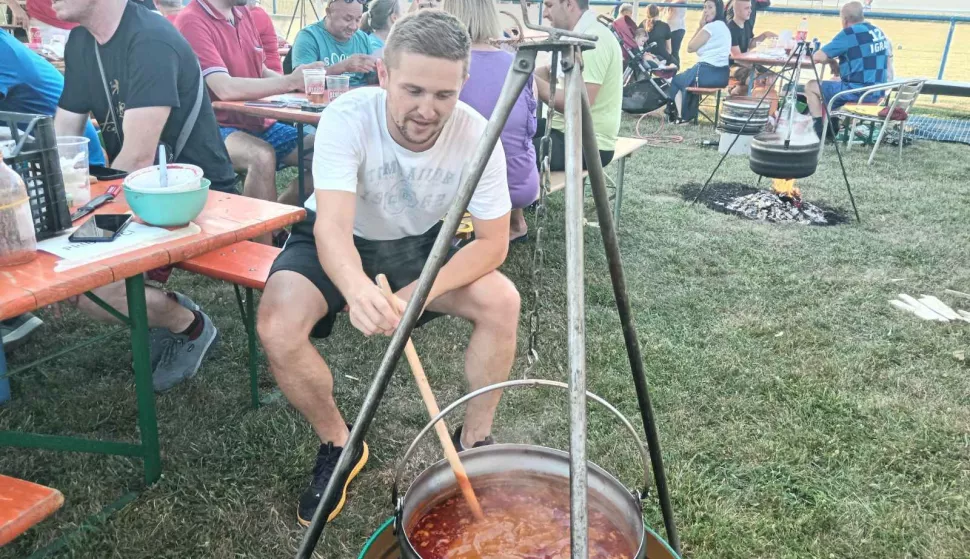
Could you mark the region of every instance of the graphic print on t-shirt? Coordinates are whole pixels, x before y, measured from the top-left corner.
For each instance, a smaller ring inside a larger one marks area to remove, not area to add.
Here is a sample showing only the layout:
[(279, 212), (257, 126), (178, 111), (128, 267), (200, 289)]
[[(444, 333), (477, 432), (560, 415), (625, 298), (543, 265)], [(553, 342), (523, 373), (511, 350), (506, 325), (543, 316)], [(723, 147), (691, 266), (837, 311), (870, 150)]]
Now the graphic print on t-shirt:
[(358, 202), (379, 207), (387, 215), (396, 217), (406, 213), (411, 215), (419, 213), (444, 214), (451, 200), (447, 194), (440, 192), (439, 187), (449, 187), (457, 189), (456, 174), (450, 170), (439, 167), (412, 167), (404, 171), (397, 160), (374, 167), (365, 172), (365, 179), (361, 188), (358, 192)]

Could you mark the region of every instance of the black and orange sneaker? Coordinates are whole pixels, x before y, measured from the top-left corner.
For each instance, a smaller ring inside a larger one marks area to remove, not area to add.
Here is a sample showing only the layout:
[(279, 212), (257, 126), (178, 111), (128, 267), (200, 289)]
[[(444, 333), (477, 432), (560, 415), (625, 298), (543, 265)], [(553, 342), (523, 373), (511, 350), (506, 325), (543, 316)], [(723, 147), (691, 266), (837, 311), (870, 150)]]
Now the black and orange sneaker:
[[(459, 424), (452, 435), (452, 441), (457, 451), (461, 452), (467, 449), (462, 445), (461, 440), (463, 424)], [(472, 448), (476, 448), (495, 444), (494, 439), (489, 435), (484, 439), (473, 444)]]
[[(309, 486), (300, 496), (297, 519), (304, 526), (309, 526), (326, 487), (334, 472), (338, 460), (344, 448), (335, 446), (331, 443), (320, 446), (312, 473), (312, 480)], [(343, 481), (338, 502), (329, 513), (327, 522), (332, 521), (341, 511), (345, 503), (347, 495), (347, 488), (352, 480), (358, 475), (368, 460), (369, 452), (367, 444), (363, 443), (359, 451), (354, 457), (351, 470), (347, 478)]]

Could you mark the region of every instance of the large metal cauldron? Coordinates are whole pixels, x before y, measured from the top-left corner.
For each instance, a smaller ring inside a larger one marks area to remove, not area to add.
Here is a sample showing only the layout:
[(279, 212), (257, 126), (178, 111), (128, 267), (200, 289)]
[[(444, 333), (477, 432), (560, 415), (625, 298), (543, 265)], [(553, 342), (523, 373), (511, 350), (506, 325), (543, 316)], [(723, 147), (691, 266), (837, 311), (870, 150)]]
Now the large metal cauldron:
[(813, 175), (817, 168), (820, 150), (818, 142), (803, 144), (793, 144), (785, 145), (785, 139), (777, 133), (771, 132), (763, 132), (754, 138), (750, 147), (749, 165), (751, 170), (758, 175), (769, 178), (788, 179), (799, 179)]
[[(457, 492), (454, 475), (445, 459), (437, 462), (417, 476), (403, 496), (399, 498), (398, 490), (405, 467), (421, 439), (435, 424), (456, 407), (479, 395), (502, 388), (528, 386), (550, 386), (568, 390), (568, 385), (553, 381), (531, 379), (504, 382), (479, 389), (452, 403), (428, 423), (411, 444), (403, 458), (392, 487), (392, 496), (396, 511), (394, 526), (399, 556), (405, 559), (421, 559), (408, 539), (407, 529), (413, 517), (419, 515), (431, 505)], [(659, 559), (677, 556), (659, 538), (653, 537), (657, 544), (648, 546), (647, 532), (642, 519), (642, 498), (649, 483), (647, 468), (649, 456), (633, 425), (611, 405), (596, 395), (587, 392), (588, 398), (599, 403), (616, 415), (635, 439), (644, 463), (644, 491), (630, 490), (603, 469), (590, 462), (588, 470), (588, 485), (591, 496), (605, 503), (617, 528), (624, 531), (628, 540), (637, 544), (637, 550), (631, 559)], [(538, 446), (519, 444), (498, 444), (465, 451), (461, 453), (462, 462), (471, 480), (484, 475), (520, 474), (524, 472), (559, 477), (569, 482), (569, 455), (562, 451)], [(373, 555), (369, 557), (398, 557), (394, 555)], [(655, 555), (648, 554), (648, 548), (657, 550)]]
[[(391, 517), (384, 521), (365, 543), (357, 559), (402, 559), (399, 543), (395, 531), (395, 518)], [(646, 559), (680, 559), (676, 553), (659, 535), (649, 528), (645, 528), (647, 542)]]

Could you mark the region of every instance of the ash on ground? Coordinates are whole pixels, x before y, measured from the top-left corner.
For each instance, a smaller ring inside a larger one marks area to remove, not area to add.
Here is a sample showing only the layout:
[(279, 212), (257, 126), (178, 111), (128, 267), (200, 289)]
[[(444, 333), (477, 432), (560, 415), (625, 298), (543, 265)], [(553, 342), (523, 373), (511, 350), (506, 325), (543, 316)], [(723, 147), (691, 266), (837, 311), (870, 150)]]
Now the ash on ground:
[[(739, 183), (716, 183), (710, 185), (698, 200), (715, 211), (736, 215), (750, 219), (775, 223), (785, 223), (826, 226), (845, 222), (844, 216), (838, 211), (796, 199), (781, 196), (770, 190), (758, 189)], [(695, 183), (681, 186), (681, 194), (687, 201), (692, 201), (703, 186)]]
[(775, 222), (797, 223), (806, 225), (815, 224), (824, 225), (828, 224), (823, 210), (814, 205), (799, 199), (788, 197), (780, 196), (772, 191), (762, 190), (757, 192), (732, 199), (725, 207), (728, 210), (752, 219)]

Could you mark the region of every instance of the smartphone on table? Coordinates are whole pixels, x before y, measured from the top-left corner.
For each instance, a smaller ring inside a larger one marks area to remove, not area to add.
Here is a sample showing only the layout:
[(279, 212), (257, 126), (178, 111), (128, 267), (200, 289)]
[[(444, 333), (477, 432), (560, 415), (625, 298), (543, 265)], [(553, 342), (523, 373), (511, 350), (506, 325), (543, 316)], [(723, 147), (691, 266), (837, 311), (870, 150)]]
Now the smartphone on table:
[(79, 227), (68, 239), (72, 242), (110, 242), (117, 238), (132, 221), (132, 214), (96, 214)]

